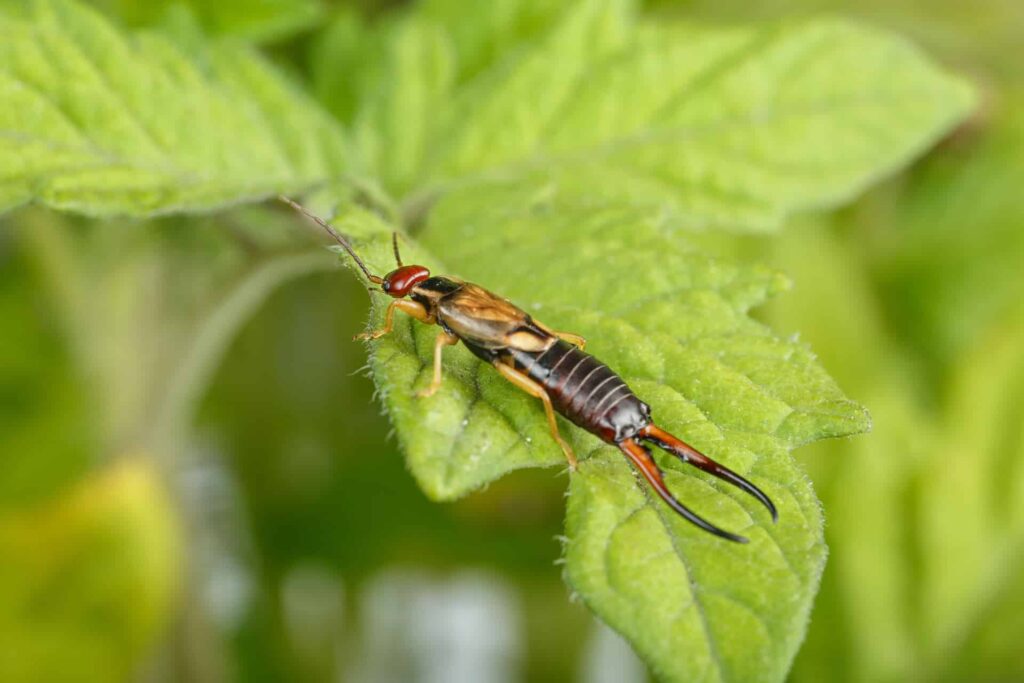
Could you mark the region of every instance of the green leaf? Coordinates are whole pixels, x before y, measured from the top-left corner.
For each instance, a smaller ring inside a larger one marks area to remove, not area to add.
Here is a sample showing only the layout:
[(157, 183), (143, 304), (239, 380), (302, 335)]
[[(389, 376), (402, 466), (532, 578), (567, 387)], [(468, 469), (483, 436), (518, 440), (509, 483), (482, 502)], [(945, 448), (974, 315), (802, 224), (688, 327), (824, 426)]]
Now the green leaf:
[(208, 209), (285, 191), (294, 192), (340, 175), (345, 154), (343, 140), (330, 119), (280, 78), (266, 62), (242, 47), (211, 44), (203, 60), (188, 57), (163, 37), (145, 34), (125, 35), (92, 11), (66, 0), (32, 0), (19, 15), (0, 13), (0, 98), (5, 104), (0, 114), (0, 209), (35, 200), (55, 207), (95, 215), (122, 214), (141, 215), (172, 211)]
[(433, 132), (430, 123), (447, 103), (454, 80), (454, 58), (448, 36), (439, 25), (424, 22), (406, 21), (399, 24), (387, 37), (383, 58), (388, 65), (384, 70), (387, 75), (364, 99), (364, 103), (356, 118), (354, 136), (359, 145), (360, 159), (371, 176), (388, 179), (393, 188), (407, 188), (416, 179)]
[(906, 162), (958, 122), (974, 101), (967, 85), (934, 69), (912, 46), (894, 37), (839, 21), (819, 21), (754, 28), (721, 29), (681, 26), (632, 25), (623, 3), (584, 1), (538, 45), (495, 67), (456, 92), (454, 103), (437, 120), (434, 146), (419, 177), (432, 182), (523, 181), (557, 186), (561, 193), (671, 209), (682, 226), (770, 229), (792, 211), (835, 206)]
[(776, 20), (781, 17), (803, 16), (826, 13), (836, 13), (895, 30), (922, 45), (948, 63), (955, 63), (975, 74), (981, 74), (989, 86), (1022, 84), (1024, 75), (1017, 65), (1024, 56), (1024, 45), (1019, 38), (1020, 5), (1014, 0), (997, 0), (980, 4), (966, 4), (957, 0), (933, 0), (925, 6), (916, 0), (861, 0), (857, 2), (846, 0), (761, 0), (755, 4), (741, 0), (648, 0), (646, 7), (686, 13), (685, 17), (706, 21), (727, 22)]
[(131, 0), (94, 0), (93, 4), (98, 5), (121, 18), (130, 25), (151, 26), (165, 21), (168, 15), (174, 12), (184, 10), (194, 14), (205, 30), (213, 34), (237, 37), (255, 41), (280, 40), (315, 23), (322, 13), (321, 3), (316, 0), (220, 0), (216, 2), (204, 2), (200, 0), (149, 0), (142, 2)]
[(675, 681), (782, 681), (803, 638), (826, 553), (821, 534), (821, 513), (808, 481), (783, 448), (768, 439), (749, 438), (743, 446), (769, 462), (759, 461), (745, 470), (756, 482), (770, 482), (767, 489), (787, 510), (777, 529), (763, 524), (755, 507), (742, 502), (706, 481), (676, 473), (666, 480), (688, 505), (706, 512), (724, 525), (750, 535), (750, 545), (726, 544), (695, 530), (640, 487), (615, 452), (584, 462), (571, 485), (567, 518), (567, 578), (586, 604), (629, 639), (659, 679)]
[[(819, 438), (861, 432), (868, 424), (863, 409), (843, 397), (803, 344), (780, 339), (747, 315), (750, 308), (786, 286), (786, 280), (769, 270), (710, 259), (673, 232), (662, 215), (617, 205), (582, 205), (555, 197), (531, 196), (528, 189), (514, 199), (505, 192), (452, 194), (435, 207), (418, 243), (403, 242), (403, 259), (473, 280), (511, 298), (544, 323), (588, 337), (588, 350), (618, 371), (653, 408), (656, 421), (710, 455), (749, 476), (782, 506), (779, 526), (773, 526), (756, 502), (664, 460), (669, 482), (683, 500), (721, 525), (750, 536), (751, 546), (732, 546), (710, 536), (674, 516), (636, 480), (621, 453), (564, 421), (559, 426), (584, 462), (572, 478), (567, 526), (567, 578), (591, 608), (630, 640), (656, 672), (672, 680), (688, 680), (702, 674), (725, 680), (771, 680), (783, 677), (801, 640), (824, 559), (820, 513), (808, 481), (788, 454), (790, 448)], [(439, 392), (427, 400), (414, 394), (429, 383), (435, 329), (399, 315), (393, 333), (371, 343), (371, 369), (414, 476), (430, 497), (443, 501), (463, 495), (516, 468), (564, 464), (564, 457), (551, 438), (540, 403), (517, 390), (461, 346), (444, 351), (444, 381)], [(349, 209), (334, 224), (358, 239), (357, 247), (377, 272), (393, 268), (385, 223), (371, 213)], [(375, 296), (371, 327), (380, 326), (386, 299)]]
[(332, 19), (310, 42), (308, 61), (312, 90), (317, 99), (337, 118), (346, 125), (350, 125), (363, 100), (378, 87), (382, 87), (381, 78), (385, 63), (385, 47), (393, 22), (370, 23), (352, 8), (343, 8)]
[(493, 0), (489, 2), (467, 3), (460, 0), (425, 0), (416, 6), (416, 12), (431, 21), (445, 25), (449, 32), (458, 57), (458, 81), (464, 82), (506, 59), (547, 33), (548, 29), (573, 11), (577, 3), (554, 3), (547, 0)]

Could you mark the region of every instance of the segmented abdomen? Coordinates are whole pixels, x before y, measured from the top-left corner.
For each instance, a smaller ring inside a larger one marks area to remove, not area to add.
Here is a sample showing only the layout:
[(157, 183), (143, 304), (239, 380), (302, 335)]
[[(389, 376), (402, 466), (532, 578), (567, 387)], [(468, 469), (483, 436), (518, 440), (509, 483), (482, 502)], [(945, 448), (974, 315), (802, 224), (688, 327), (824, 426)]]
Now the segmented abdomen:
[(612, 443), (634, 436), (638, 430), (650, 423), (650, 408), (637, 398), (625, 382), (604, 363), (564, 341), (559, 340), (544, 352), (530, 352), (509, 348), (507, 352), (515, 367), (545, 387), (555, 410), (579, 426)]

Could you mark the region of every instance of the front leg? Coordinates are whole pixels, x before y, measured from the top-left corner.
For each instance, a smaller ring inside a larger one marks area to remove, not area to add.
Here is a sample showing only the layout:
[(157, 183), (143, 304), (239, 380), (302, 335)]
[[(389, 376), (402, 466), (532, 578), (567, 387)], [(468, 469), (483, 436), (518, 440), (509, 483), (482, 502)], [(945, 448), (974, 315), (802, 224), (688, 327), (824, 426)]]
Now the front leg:
[(434, 351), (433, 379), (429, 387), (416, 393), (419, 398), (425, 398), (431, 396), (437, 391), (441, 384), (442, 378), (442, 353), (443, 347), (458, 344), (459, 338), (443, 330), (436, 338), (435, 342)]
[(394, 310), (398, 309), (410, 316), (422, 322), (429, 324), (433, 324), (437, 321), (434, 318), (424, 306), (414, 301), (405, 299), (396, 299), (390, 303), (386, 310), (384, 327), (372, 332), (365, 332), (355, 336), (356, 340), (372, 340), (377, 339), (391, 332), (393, 327), (393, 322)]

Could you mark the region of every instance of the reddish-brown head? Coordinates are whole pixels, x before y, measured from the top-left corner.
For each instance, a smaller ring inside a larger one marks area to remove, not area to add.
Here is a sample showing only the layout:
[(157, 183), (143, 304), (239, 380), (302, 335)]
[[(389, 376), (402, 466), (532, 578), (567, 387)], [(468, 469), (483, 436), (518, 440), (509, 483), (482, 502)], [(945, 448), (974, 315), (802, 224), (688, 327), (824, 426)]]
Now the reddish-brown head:
[(409, 265), (400, 267), (386, 275), (383, 279), (382, 286), (383, 291), (393, 297), (400, 298), (408, 295), (414, 286), (430, 277), (430, 272), (426, 267), (418, 265)]

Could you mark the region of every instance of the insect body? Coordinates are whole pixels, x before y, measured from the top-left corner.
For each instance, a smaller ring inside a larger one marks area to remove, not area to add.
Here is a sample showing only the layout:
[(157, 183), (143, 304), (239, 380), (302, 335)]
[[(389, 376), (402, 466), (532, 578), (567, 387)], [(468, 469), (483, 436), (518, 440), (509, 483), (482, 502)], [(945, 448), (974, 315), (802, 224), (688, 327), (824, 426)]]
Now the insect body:
[(461, 341), (477, 357), (490, 364), (512, 384), (542, 401), (552, 436), (561, 447), (572, 469), (578, 464), (573, 450), (560, 435), (555, 415), (559, 413), (577, 425), (620, 449), (660, 496), (678, 514), (706, 531), (738, 543), (748, 539), (721, 529), (697, 515), (676, 499), (664, 483), (663, 474), (646, 444), (656, 445), (687, 463), (736, 486), (758, 499), (777, 520), (776, 508), (768, 497), (748, 480), (706, 456), (653, 423), (649, 406), (638, 398), (614, 370), (584, 351), (585, 340), (578, 335), (551, 330), (505, 299), (477, 285), (449, 277), (431, 276), (427, 268), (417, 265), (402, 265), (395, 234), (393, 244), (398, 268), (383, 277), (371, 274), (346, 240), (321, 219), (290, 200), (283, 199), (322, 226), (350, 254), (369, 281), (394, 298), (386, 310), (384, 327), (358, 337), (372, 340), (391, 332), (396, 309), (422, 322), (442, 328), (435, 341), (432, 384), (418, 394), (425, 398), (436, 392), (442, 381), (442, 350)]

